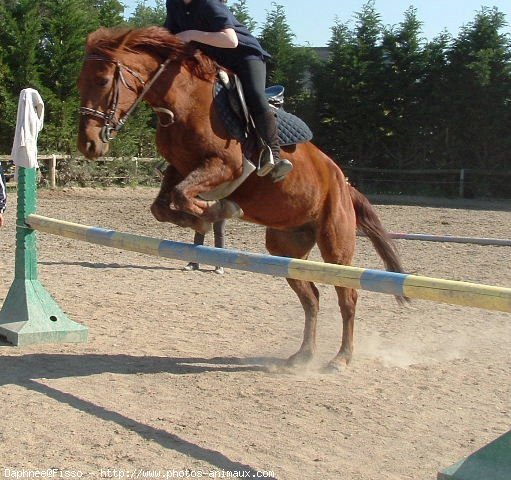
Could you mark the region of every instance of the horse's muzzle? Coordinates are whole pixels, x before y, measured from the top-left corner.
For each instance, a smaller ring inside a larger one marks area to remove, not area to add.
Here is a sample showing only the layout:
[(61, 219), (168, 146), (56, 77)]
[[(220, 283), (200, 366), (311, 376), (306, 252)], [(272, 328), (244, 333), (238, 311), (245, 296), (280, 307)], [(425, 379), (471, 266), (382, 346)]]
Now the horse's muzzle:
[(92, 138), (86, 135), (80, 134), (78, 140), (78, 148), (81, 153), (88, 159), (92, 160), (103, 156), (107, 153), (109, 148), (108, 144), (103, 142), (99, 137), (99, 134), (96, 138)]
[(96, 158), (103, 157), (108, 151), (108, 144), (104, 143), (100, 140), (87, 140), (83, 142), (79, 141), (78, 144), (78, 149), (82, 152), (84, 157), (90, 160), (95, 160)]

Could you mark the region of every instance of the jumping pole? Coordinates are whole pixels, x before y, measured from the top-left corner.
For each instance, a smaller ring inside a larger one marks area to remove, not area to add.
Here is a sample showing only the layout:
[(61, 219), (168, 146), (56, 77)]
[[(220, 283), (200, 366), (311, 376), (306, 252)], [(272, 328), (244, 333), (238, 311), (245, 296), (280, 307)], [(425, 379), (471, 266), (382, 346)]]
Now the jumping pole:
[(266, 255), (228, 249), (221, 249), (178, 242), (83, 225), (42, 216), (31, 213), (25, 220), (27, 225), (38, 231), (89, 243), (161, 257), (220, 266), (262, 274), (310, 281), (365, 290), (392, 295), (481, 308), (511, 313), (511, 289), (507, 288), (376, 270), (284, 257)]

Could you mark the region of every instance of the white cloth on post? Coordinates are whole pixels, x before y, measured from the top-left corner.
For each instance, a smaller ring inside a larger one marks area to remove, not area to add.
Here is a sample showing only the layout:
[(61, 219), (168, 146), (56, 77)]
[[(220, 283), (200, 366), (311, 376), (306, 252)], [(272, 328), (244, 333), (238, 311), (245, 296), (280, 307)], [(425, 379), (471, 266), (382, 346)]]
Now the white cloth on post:
[(44, 116), (44, 103), (38, 91), (31, 88), (21, 90), (20, 94), (17, 113), (17, 121), (15, 135), (11, 155), (14, 164), (19, 167), (30, 168), (38, 168), (37, 153), (37, 137), (43, 126)]

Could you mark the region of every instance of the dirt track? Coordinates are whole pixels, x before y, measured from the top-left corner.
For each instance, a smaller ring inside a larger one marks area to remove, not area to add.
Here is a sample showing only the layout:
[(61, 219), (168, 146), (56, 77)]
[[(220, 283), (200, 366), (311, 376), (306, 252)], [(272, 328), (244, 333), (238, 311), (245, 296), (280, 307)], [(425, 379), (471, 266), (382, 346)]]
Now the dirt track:
[[(0, 347), (0, 400), (3, 412), (0, 421), (0, 477), (11, 469), (81, 471), (84, 478), (112, 478), (115, 472), (142, 474), (171, 471), (207, 472), (238, 471), (274, 471), (276, 479), (416, 480), (437, 478), (435, 473), (509, 430), (511, 416), (510, 359), (511, 315), (421, 301), (401, 310), (392, 297), (361, 291), (357, 313), (354, 362), (342, 375), (323, 375), (319, 370), (339, 348), (340, 322), (333, 287), (319, 286), (322, 298), (317, 362), (309, 370), (283, 374), (267, 366), (276, 358), (286, 358), (300, 346), (303, 324), (301, 307), (284, 280), (231, 270), (218, 277), (207, 265), (202, 272), (183, 272), (184, 262), (165, 260), (40, 234), (39, 277), (71, 319), (90, 327), (88, 344), (43, 345), (20, 348)], [(75, 189), (40, 193), (38, 213), (65, 220), (169, 239), (191, 241), (191, 233), (153, 221), (148, 209), (156, 191), (147, 189)], [(511, 248), (398, 241), (406, 270), (429, 276), (511, 287)], [(492, 210), (489, 203), (482, 209), (378, 205), (379, 214), (390, 231), (505, 238), (511, 238), (511, 210)], [(4, 299), (13, 277), (15, 199), (11, 194), (6, 227), (0, 230), (0, 299)], [(230, 223), (227, 233), (227, 247), (264, 253), (264, 229), (249, 224)], [(368, 240), (359, 239), (355, 266), (382, 268)]]

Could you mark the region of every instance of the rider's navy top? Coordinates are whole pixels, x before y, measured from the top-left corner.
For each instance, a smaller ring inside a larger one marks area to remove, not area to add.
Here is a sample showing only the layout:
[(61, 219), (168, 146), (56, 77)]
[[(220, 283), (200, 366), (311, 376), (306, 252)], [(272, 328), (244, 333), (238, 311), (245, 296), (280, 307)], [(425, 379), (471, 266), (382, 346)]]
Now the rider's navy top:
[(4, 213), (6, 206), (6, 196), (5, 179), (3, 173), (2, 167), (0, 162), (0, 213)]
[(234, 48), (225, 48), (215, 47), (196, 42), (198, 48), (221, 65), (234, 70), (240, 59), (255, 59), (266, 60), (271, 55), (263, 49), (258, 41), (234, 16), (227, 6), (219, 0), (192, 0), (189, 4), (185, 4), (183, 0), (166, 0), (167, 16), (164, 26), (172, 33), (176, 34), (188, 30), (199, 30), (209, 32), (218, 32), (229, 27), (235, 31), (238, 38), (238, 46)]

